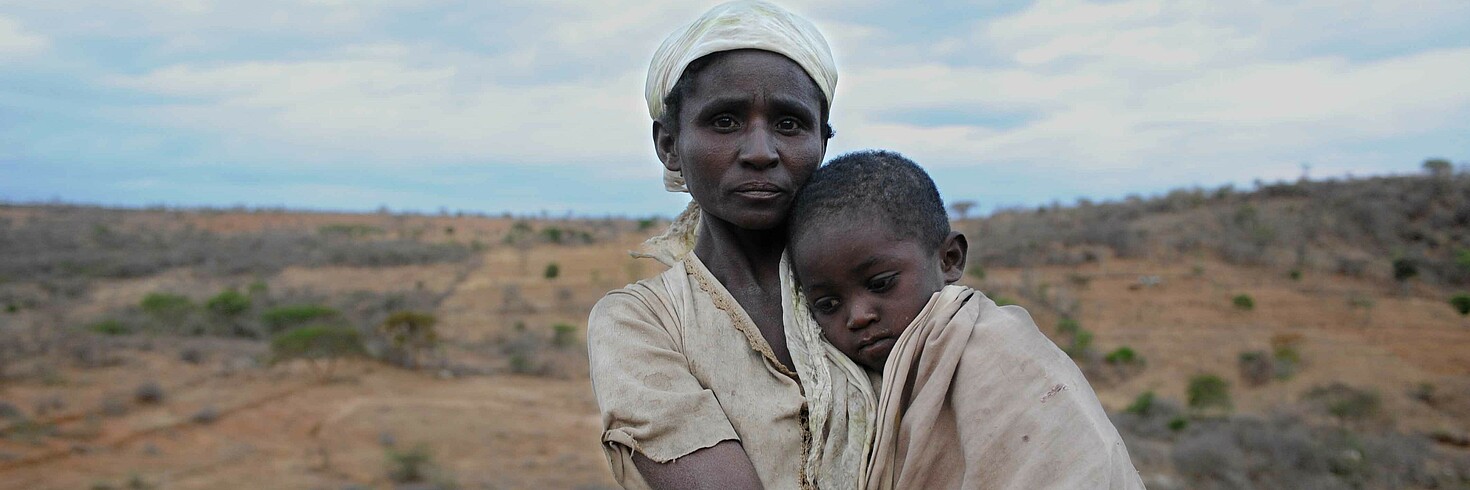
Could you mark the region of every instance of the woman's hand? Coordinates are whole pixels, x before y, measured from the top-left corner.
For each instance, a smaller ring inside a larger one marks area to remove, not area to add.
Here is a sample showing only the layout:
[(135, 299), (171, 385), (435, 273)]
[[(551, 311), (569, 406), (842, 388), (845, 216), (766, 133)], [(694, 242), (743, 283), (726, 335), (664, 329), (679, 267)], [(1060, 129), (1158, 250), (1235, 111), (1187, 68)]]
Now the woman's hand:
[(676, 460), (660, 464), (635, 451), (632, 457), (635, 466), (650, 487), (657, 490), (692, 489), (763, 489), (754, 467), (739, 441), (726, 440), (707, 448), (697, 450)]

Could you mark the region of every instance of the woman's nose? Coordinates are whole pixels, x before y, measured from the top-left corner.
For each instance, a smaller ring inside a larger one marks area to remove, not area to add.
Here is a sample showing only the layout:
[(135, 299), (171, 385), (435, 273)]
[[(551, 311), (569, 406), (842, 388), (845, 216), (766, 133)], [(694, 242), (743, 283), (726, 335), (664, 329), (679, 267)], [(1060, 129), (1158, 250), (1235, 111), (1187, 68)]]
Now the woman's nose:
[(746, 132), (741, 145), (740, 162), (757, 169), (763, 169), (771, 167), (779, 163), (779, 155), (776, 149), (776, 138), (768, 124), (755, 124), (750, 131)]

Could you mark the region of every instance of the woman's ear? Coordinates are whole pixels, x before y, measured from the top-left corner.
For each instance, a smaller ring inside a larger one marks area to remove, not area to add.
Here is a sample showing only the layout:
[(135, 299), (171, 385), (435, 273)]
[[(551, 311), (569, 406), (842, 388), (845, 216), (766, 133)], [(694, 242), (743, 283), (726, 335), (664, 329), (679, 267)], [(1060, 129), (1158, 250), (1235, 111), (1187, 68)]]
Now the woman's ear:
[(675, 134), (660, 121), (654, 121), (652, 125), (652, 133), (653, 141), (657, 155), (660, 160), (668, 170), (676, 172), (681, 171), (681, 167), (676, 150), (676, 139)]
[(941, 269), (946, 284), (952, 284), (959, 281), (963, 277), (967, 258), (968, 246), (967, 240), (961, 232), (952, 232), (946, 237), (939, 250), (939, 254)]

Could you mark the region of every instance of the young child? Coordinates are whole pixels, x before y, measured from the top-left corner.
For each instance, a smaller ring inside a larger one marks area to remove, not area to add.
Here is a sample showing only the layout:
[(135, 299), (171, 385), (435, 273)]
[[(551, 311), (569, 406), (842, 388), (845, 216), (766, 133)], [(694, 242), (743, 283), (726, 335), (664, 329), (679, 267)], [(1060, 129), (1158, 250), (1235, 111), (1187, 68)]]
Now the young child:
[(862, 480), (872, 489), (916, 488), (1097, 489), (1144, 488), (1122, 441), (1081, 372), (1036, 326), (1025, 309), (1015, 306), (1000, 307), (980, 292), (953, 284), (963, 276), (968, 244), (964, 235), (950, 229), (945, 209), (933, 182), (919, 166), (895, 152), (867, 151), (843, 155), (817, 170), (798, 195), (789, 221), (788, 254), (802, 293), (826, 340), (862, 367), (882, 373), (875, 424), (877, 433)]

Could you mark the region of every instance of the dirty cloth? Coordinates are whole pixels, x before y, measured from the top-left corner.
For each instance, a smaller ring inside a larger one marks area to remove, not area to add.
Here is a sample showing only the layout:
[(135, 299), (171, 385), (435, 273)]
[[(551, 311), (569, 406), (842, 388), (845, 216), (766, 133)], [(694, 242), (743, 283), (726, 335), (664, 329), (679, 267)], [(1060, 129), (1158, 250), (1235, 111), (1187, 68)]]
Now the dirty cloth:
[[(708, 54), (743, 49), (757, 49), (781, 54), (797, 63), (811, 78), (822, 92), (830, 108), (836, 91), (837, 71), (830, 47), (823, 36), (811, 22), (776, 5), (759, 1), (735, 1), (716, 6), (694, 21), (670, 34), (656, 51), (650, 64), (645, 85), (645, 97), (651, 119), (658, 120), (665, 112), (664, 98), (668, 95), (691, 62)], [(672, 192), (687, 192), (681, 172), (664, 170), (665, 188)]]
[(795, 374), (780, 364), (746, 313), (692, 252), (701, 217), (694, 202), (665, 233), (648, 240), (634, 256), (652, 258), (671, 268), (660, 275), (609, 293), (594, 307), (589, 322), (588, 342), (592, 382), (602, 415), (604, 450), (618, 482), (628, 488), (646, 487), (631, 461), (633, 449), (656, 461), (668, 461), (724, 440), (739, 440), (767, 488), (812, 488), (842, 490), (859, 488), (873, 436), (872, 415), (878, 406), (872, 381), (862, 369), (823, 340), (804, 303), (786, 258), (782, 259), (783, 314), (787, 342), (796, 370)]
[(948, 286), (936, 293), (896, 344), (885, 365), (877, 421), (877, 432), (866, 489), (1144, 489), (1120, 436), (1077, 366), (1038, 330), (1028, 313), (1018, 305), (1001, 307), (977, 291), (961, 286)]

